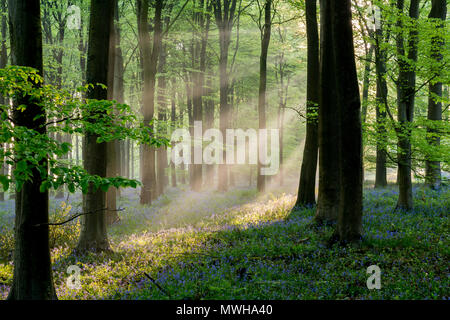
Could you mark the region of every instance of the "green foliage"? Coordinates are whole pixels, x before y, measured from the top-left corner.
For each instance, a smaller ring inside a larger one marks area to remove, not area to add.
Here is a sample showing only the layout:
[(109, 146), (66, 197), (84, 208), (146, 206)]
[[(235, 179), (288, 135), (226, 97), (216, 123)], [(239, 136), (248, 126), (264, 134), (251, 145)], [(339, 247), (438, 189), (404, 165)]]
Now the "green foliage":
[[(128, 138), (157, 147), (169, 144), (168, 139), (163, 137), (154, 137), (150, 126), (138, 121), (128, 105), (106, 100), (87, 100), (85, 104), (81, 99), (74, 98), (68, 91), (58, 89), (50, 85), (43, 85), (42, 79), (34, 69), (24, 67), (10, 66), (4, 69), (0, 69), (0, 94), (14, 99), (27, 96), (45, 109), (48, 121), (45, 125), (49, 133), (63, 132), (69, 134), (88, 134), (96, 136), (99, 143)], [(105, 192), (110, 186), (119, 187), (135, 187), (140, 183), (135, 180), (126, 179), (121, 177), (111, 177), (105, 178), (88, 174), (82, 167), (68, 164), (60, 157), (68, 153), (72, 147), (70, 143), (57, 141), (50, 135), (41, 134), (36, 130), (14, 124), (14, 120), (9, 117), (9, 105), (0, 105), (0, 115), (3, 120), (0, 125), (0, 144), (13, 144), (11, 149), (0, 149), (0, 162), (14, 165), (13, 176), (0, 175), (0, 181), (4, 190), (8, 190), (10, 184), (14, 181), (16, 189), (20, 190), (24, 182), (31, 179), (34, 170), (38, 171), (40, 175), (42, 192), (52, 188), (56, 189), (63, 185), (67, 185), (69, 191), (73, 193), (77, 189), (87, 192), (90, 185), (95, 189), (101, 188)], [(95, 86), (87, 85), (78, 89), (76, 96), (86, 92)], [(22, 105), (18, 109), (23, 112), (28, 106)]]
[[(368, 112), (367, 119), (363, 127), (366, 166), (370, 169), (374, 167), (376, 144), (380, 145), (388, 154), (388, 166), (397, 166), (398, 137), (410, 137), (412, 152), (413, 171), (417, 179), (423, 179), (424, 173), (425, 161), (441, 161), (441, 170), (449, 172), (450, 168), (450, 132), (449, 111), (450, 97), (447, 92), (450, 85), (450, 75), (448, 66), (450, 62), (450, 27), (448, 20), (444, 22), (428, 18), (431, 7), (431, 2), (424, 3), (420, 10), (419, 20), (415, 21), (408, 16), (408, 3), (405, 4), (405, 9), (403, 13), (399, 12), (396, 7), (384, 1), (374, 1), (373, 4), (381, 8), (381, 19), (380, 24), (383, 30), (383, 41), (376, 42), (373, 35), (369, 36), (366, 30), (357, 30), (356, 36), (364, 38), (369, 44), (380, 46), (380, 50), (385, 51), (388, 58), (386, 79), (389, 93), (387, 99), (387, 106), (383, 103), (378, 105), (380, 112), (387, 112), (386, 118), (380, 123), (376, 123), (375, 114), (377, 103), (374, 90), (376, 83), (375, 72), (372, 73), (371, 84), (373, 89), (369, 91)], [(407, 62), (416, 73), (414, 117), (413, 122), (402, 124), (398, 123), (397, 97), (398, 61)], [(428, 120), (427, 116), (429, 99), (442, 103), (442, 121)], [(416, 62), (407, 57), (410, 44), (407, 40), (411, 31), (418, 31), (418, 57)], [(444, 88), (443, 97), (430, 96), (429, 85), (440, 81)], [(405, 40), (404, 53), (399, 52), (396, 41), (402, 35)], [(440, 145), (434, 145), (430, 143), (432, 137), (440, 137)], [(365, 14), (370, 5), (368, 1), (359, 9)], [(386, 128), (387, 133), (381, 133), (377, 130), (381, 127)], [(436, 54), (442, 55), (442, 61), (435, 60)], [(365, 62), (361, 59), (360, 71)], [(441, 47), (436, 45), (442, 43)]]

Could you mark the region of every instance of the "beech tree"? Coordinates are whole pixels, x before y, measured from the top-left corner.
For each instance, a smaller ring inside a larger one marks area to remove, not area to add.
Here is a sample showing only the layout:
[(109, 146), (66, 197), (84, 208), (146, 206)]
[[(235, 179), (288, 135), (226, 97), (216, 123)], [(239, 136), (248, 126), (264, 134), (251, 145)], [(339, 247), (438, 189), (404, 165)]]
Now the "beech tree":
[[(49, 205), (48, 190), (40, 190), (42, 181), (46, 179), (47, 171), (42, 172), (35, 166), (31, 171), (31, 176), (16, 193), (15, 200), (15, 233), (14, 272), (13, 283), (8, 296), (10, 300), (42, 300), (57, 299), (52, 278), (49, 244), (49, 234), (48, 217)], [(43, 76), (42, 44), (42, 37), (40, 7), (40, 0), (10, 0), (8, 2), (11, 49), (11, 62), (15, 65), (35, 68)], [(13, 119), (15, 126), (21, 126), (34, 131), (42, 135), (46, 135), (46, 116), (44, 108), (34, 99), (30, 95), (18, 96), (14, 100)], [(47, 168), (46, 160), (40, 160), (40, 168)], [(25, 105), (25, 109), (18, 108)], [(15, 161), (22, 161), (19, 157)], [(38, 153), (38, 149), (32, 152)]]
[(319, 142), (319, 187), (318, 200), (315, 219), (318, 223), (332, 223), (337, 221), (339, 204), (339, 192), (340, 186), (339, 182), (340, 170), (339, 162), (336, 156), (339, 154), (340, 141), (339, 134), (339, 128), (340, 120), (337, 106), (335, 60), (333, 47), (332, 26), (332, 10), (330, 1), (320, 1), (320, 24), (321, 28), (320, 45), (320, 79), (319, 124), (318, 128)]
[[(419, 0), (411, 0), (409, 11), (409, 15), (412, 25), (409, 29), (408, 36), (406, 43), (402, 32), (400, 31), (397, 35), (396, 43), (399, 72), (397, 82), (397, 94), (398, 130), (398, 173), (399, 195), (397, 207), (406, 210), (412, 209), (413, 204), (411, 168), (412, 164), (411, 157), (411, 126), (413, 121), (414, 113), (416, 82), (415, 62), (417, 61), (418, 48), (417, 50), (418, 34), (417, 26), (415, 22), (418, 18), (419, 14)], [(402, 14), (404, 10), (404, 0), (397, 0), (397, 10)], [(403, 26), (402, 16), (398, 18), (397, 26), (401, 29)]]
[[(220, 90), (220, 129), (225, 137), (225, 130), (229, 128), (230, 120), (230, 106), (228, 100), (228, 96), (230, 87), (228, 69), (228, 53), (231, 40), (231, 32), (235, 21), (236, 7), (237, 0), (212, 0), (215, 19), (219, 32), (220, 55), (219, 60)], [(228, 188), (228, 169), (226, 164), (219, 164), (218, 177), (218, 191), (226, 191)]]
[[(87, 91), (86, 99), (104, 100), (108, 99), (106, 85), (108, 82), (108, 72), (111, 28), (114, 15), (114, 0), (92, 0), (91, 5), (91, 12), (89, 30), (89, 37), (86, 78), (88, 84), (103, 84), (103, 86), (97, 85)], [(106, 251), (110, 250), (109, 244), (106, 231), (105, 192), (98, 188), (96, 190), (91, 182), (88, 192), (83, 195), (83, 211), (90, 214), (84, 215), (84, 221), (76, 251)], [(83, 146), (83, 155), (84, 167), (88, 174), (106, 177), (107, 150), (106, 142), (97, 143), (98, 136), (94, 133), (86, 132)]]
[[(441, 71), (441, 62), (443, 58), (442, 51), (444, 47), (444, 43), (443, 36), (437, 35), (431, 39), (431, 57), (435, 60), (436, 64), (433, 68), (433, 75), (437, 78), (430, 81), (429, 87), (428, 110), (427, 118), (431, 123), (440, 122), (442, 121), (442, 102), (438, 99), (442, 98), (443, 91), (442, 89), (443, 85), (441, 80), (439, 78)], [(441, 177), (440, 162), (433, 160), (427, 160), (425, 170), (426, 170), (425, 177), (427, 185), (435, 189), (439, 189), (441, 182)], [(439, 31), (443, 29), (446, 18), (447, 10), (447, 0), (433, 0), (431, 9), (428, 18), (437, 20), (437, 27)], [(437, 129), (430, 125), (427, 130), (428, 132), (428, 141), (431, 146), (439, 146), (440, 142), (440, 136)]]
[[(0, 35), (1, 39), (0, 50), (0, 69), (5, 67), (7, 63), (8, 56), (7, 55), (7, 40), (6, 36), (7, 32), (7, 16), (3, 15), (0, 19)], [(6, 3), (7, 5), (7, 0), (1, 0), (0, 7), (2, 12), (6, 12), (7, 8)], [(6, 163), (2, 163), (0, 170), (0, 174), (7, 174), (7, 168)], [(0, 104), (7, 104), (7, 99), (0, 94)], [(5, 197), (5, 194), (2, 188), (0, 191), (0, 201), (4, 201)], [(5, 145), (0, 145), (1, 150), (8, 147)]]
[(335, 62), (336, 86), (340, 125), (339, 143), (340, 193), (338, 222), (335, 235), (340, 242), (352, 242), (360, 240), (362, 229), (362, 187), (363, 183), (362, 168), (362, 141), (361, 118), (361, 106), (359, 88), (356, 68), (352, 29), (351, 0), (332, 0), (331, 4), (332, 16), (332, 39)]
[(306, 206), (316, 204), (315, 195), (316, 177), (318, 150), (318, 110), (320, 86), (319, 41), (317, 18), (317, 0), (306, 0), (305, 5), (307, 36), (308, 64), (307, 69), (307, 93), (306, 102), (307, 112), (306, 135), (300, 177), (296, 206)]
[[(258, 20), (261, 36), (260, 72), (259, 86), (258, 107), (259, 125), (259, 129), (266, 129), (266, 97), (267, 75), (267, 62), (268, 50), (270, 42), (272, 22), (272, 0), (266, 0), (263, 6), (258, 1), (258, 5), (260, 9), (260, 17), (264, 12), (264, 24), (260, 25), (262, 19)], [(266, 176), (260, 174), (262, 166), (260, 161), (258, 161), (257, 172), (257, 188), (259, 192), (265, 192)], [(261, 151), (261, 145), (266, 143), (266, 141), (259, 141), (258, 137), (258, 155)], [(267, 152), (268, 151), (263, 151), (263, 157)], [(257, 158), (261, 161), (261, 155)], [(267, 149), (266, 145), (263, 149)]]
[[(137, 16), (139, 43), (140, 52), (143, 70), (142, 72), (144, 83), (143, 87), (142, 110), (144, 117), (144, 124), (152, 129), (153, 127), (152, 121), (154, 116), (155, 102), (156, 77), (158, 61), (162, 44), (162, 18), (163, 0), (155, 0), (155, 10), (153, 30), (153, 41), (151, 42), (149, 31), (149, 17), (148, 19), (149, 4), (149, 0), (137, 0)], [(141, 149), (141, 153), (140, 164), (142, 181), (143, 185), (141, 189), (140, 204), (150, 204), (155, 197), (156, 191), (156, 174), (155, 170), (156, 158), (155, 151), (153, 147), (144, 144)]]

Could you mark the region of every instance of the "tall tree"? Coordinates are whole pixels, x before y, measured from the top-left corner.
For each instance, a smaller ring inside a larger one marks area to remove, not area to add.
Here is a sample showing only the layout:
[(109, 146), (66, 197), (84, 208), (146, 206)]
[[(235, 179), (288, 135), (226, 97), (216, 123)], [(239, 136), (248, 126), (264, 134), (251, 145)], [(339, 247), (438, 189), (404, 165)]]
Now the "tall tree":
[[(286, 57), (285, 58), (286, 53), (284, 49), (278, 50), (278, 52), (275, 64), (275, 68), (276, 70), (275, 75), (277, 82), (279, 86), (278, 91), (278, 106), (277, 119), (279, 134), (279, 165), (280, 169), (278, 175), (279, 185), (283, 187), (284, 181), (284, 169), (283, 171), (284, 157), (283, 153), (284, 147), (284, 122), (285, 112), (287, 105), (288, 93), (290, 81), (290, 75), (288, 69), (288, 63)], [(287, 40), (287, 28), (282, 29), (280, 25), (282, 21), (279, 21), (280, 23), (277, 28), (279, 39), (283, 48)]]
[[(432, 0), (432, 7), (428, 17), (430, 19), (437, 20), (437, 29), (439, 34), (433, 37), (431, 41), (431, 57), (436, 63), (432, 69), (433, 75), (437, 78), (430, 81), (429, 87), (428, 110), (428, 120), (432, 123), (438, 123), (442, 121), (442, 102), (438, 99), (442, 98), (442, 81), (439, 80), (440, 70), (442, 69), (441, 62), (443, 58), (442, 51), (444, 47), (444, 40), (442, 34), (441, 35), (444, 26), (447, 12), (447, 0)], [(425, 176), (426, 184), (432, 188), (437, 189), (440, 187), (441, 181), (440, 161), (428, 160), (426, 162), (426, 172)], [(439, 134), (434, 126), (430, 126), (427, 130), (429, 144), (434, 147), (440, 145), (440, 139)]]
[(339, 162), (336, 157), (339, 153), (339, 116), (337, 107), (334, 53), (333, 48), (332, 25), (332, 10), (330, 1), (322, 0), (320, 3), (320, 24), (321, 28), (320, 45), (320, 79), (319, 124), (318, 128), (319, 142), (319, 188), (317, 208), (315, 218), (316, 222), (321, 223), (329, 223), (336, 222), (338, 217), (339, 199), (339, 174), (340, 176)]
[[(163, 0), (155, 0), (155, 11), (153, 29), (153, 40), (152, 45), (150, 40), (148, 15), (149, 7), (149, 0), (137, 0), (137, 14), (138, 26), (139, 46), (142, 60), (144, 85), (143, 88), (142, 110), (144, 117), (144, 124), (153, 130), (152, 120), (154, 116), (155, 102), (155, 93), (156, 77), (158, 61), (162, 44), (162, 20)], [(140, 200), (141, 204), (150, 204), (156, 194), (155, 149), (147, 145), (143, 145), (141, 151), (141, 159), (140, 164), (143, 184), (141, 190)]]
[[(175, 77), (171, 79), (171, 116), (170, 118), (171, 122), (171, 131), (175, 130), (176, 122), (176, 79)], [(171, 186), (173, 187), (177, 187), (176, 168), (175, 163), (172, 161), (170, 161), (171, 175)]]
[[(193, 31), (193, 63), (194, 63), (192, 75), (193, 83), (192, 89), (193, 89), (192, 97), (193, 109), (193, 121), (202, 121), (203, 117), (203, 107), (204, 103), (203, 98), (205, 91), (204, 85), (205, 81), (206, 63), (206, 52), (210, 26), (210, 15), (212, 7), (211, 1), (206, 0), (194, 0), (194, 7), (193, 20), (199, 31)], [(203, 178), (202, 174), (203, 164), (193, 164), (192, 187), (194, 191), (200, 191), (203, 183)], [(201, 146), (193, 146), (198, 148)]]
[(295, 206), (315, 205), (315, 189), (318, 149), (318, 109), (320, 81), (319, 77), (320, 73), (319, 56), (319, 42), (317, 18), (317, 11), (316, 0), (306, 0), (306, 17), (307, 39), (307, 94), (307, 113), (306, 136), (300, 178), (297, 201)]
[(335, 234), (341, 242), (350, 242), (357, 241), (361, 238), (362, 226), (362, 187), (363, 183), (362, 170), (362, 142), (361, 119), (361, 106), (359, 88), (356, 68), (352, 29), (351, 0), (332, 0), (331, 4), (332, 16), (332, 39), (335, 62), (336, 86), (340, 125), (339, 144), (340, 192), (338, 223)]
[[(262, 11), (264, 12), (264, 24), (260, 25), (261, 39), (260, 69), (259, 89), (258, 104), (259, 129), (266, 129), (266, 97), (267, 75), (267, 62), (268, 50), (270, 42), (272, 21), (272, 0), (266, 0)], [(266, 185), (266, 177), (261, 172), (262, 165), (260, 160), (262, 159), (260, 152), (265, 157), (267, 153), (266, 147), (267, 149), (266, 141), (261, 141), (259, 140), (261, 136), (258, 136), (258, 160), (259, 158), (257, 169), (257, 188), (259, 192), (264, 192)], [(265, 147), (261, 148), (264, 143)]]
[[(15, 239), (14, 262), (14, 273), (12, 286), (8, 296), (10, 300), (40, 300), (57, 299), (52, 278), (49, 244), (48, 208), (48, 191), (40, 191), (42, 178), (46, 173), (34, 168), (29, 180), (25, 181), (20, 191), (16, 191), (15, 202)], [(37, 69), (40, 75), (43, 76), (41, 15), (39, 0), (8, 0), (9, 16), (9, 26), (11, 46), (11, 61), (13, 65), (28, 66)], [(44, 108), (34, 99), (29, 96), (25, 96), (14, 100), (13, 119), (15, 126), (22, 126), (34, 130), (42, 135), (46, 135), (46, 118)], [(26, 105), (25, 111), (18, 109), (19, 105)], [(44, 161), (39, 165), (45, 168), (48, 162)]]
[(385, 48), (383, 48), (383, 43), (387, 43), (389, 40), (389, 30), (386, 30), (386, 37), (383, 33), (383, 29), (380, 23), (375, 32), (375, 56), (376, 78), (376, 118), (377, 134), (376, 159), (375, 188), (382, 188), (387, 186), (387, 179), (386, 158), (387, 152), (386, 148), (387, 140), (386, 119), (386, 113), (388, 90), (386, 78), (387, 69), (386, 68), (387, 53)]
[[(411, 0), (409, 10), (409, 17), (411, 21), (411, 26), (408, 26), (408, 39), (405, 47), (403, 32), (404, 25), (403, 21), (403, 17), (399, 16), (397, 24), (400, 30), (397, 36), (397, 51), (399, 72), (397, 82), (397, 103), (399, 128), (398, 139), (398, 173), (399, 195), (397, 207), (407, 210), (412, 209), (413, 205), (411, 166), (411, 127), (413, 120), (414, 113), (415, 95), (416, 77), (415, 64), (417, 60), (417, 53), (418, 33), (416, 21), (419, 16), (419, 0)], [(403, 14), (404, 8), (404, 0), (397, 0), (397, 9), (399, 14)]]
[[(91, 0), (90, 15), (89, 36), (86, 79), (88, 84), (102, 84), (106, 86), (108, 82), (108, 73), (111, 29), (114, 10), (114, 0)], [(80, 237), (77, 246), (76, 251), (80, 252), (87, 251), (105, 251), (110, 250), (106, 229), (105, 194), (99, 187), (96, 191), (91, 183), (86, 194), (83, 194), (83, 211), (88, 214), (84, 215), (84, 222), (82, 226)], [(107, 148), (106, 142), (97, 143), (98, 135), (90, 133), (86, 133), (83, 145), (83, 155), (84, 167), (89, 174), (106, 178)], [(105, 100), (108, 98), (107, 91), (104, 87), (97, 85), (87, 91), (87, 99)]]
[[(114, 0), (114, 19), (111, 20), (110, 46), (109, 50), (108, 83), (107, 93), (109, 101), (115, 99), (120, 103), (124, 103), (123, 72), (123, 60), (120, 45), (119, 13), (118, 0)], [(122, 141), (111, 141), (107, 143), (107, 164), (106, 173), (108, 177), (112, 177), (121, 175), (121, 151), (124, 153), (121, 149), (123, 145)], [(106, 196), (107, 218), (108, 225), (113, 223), (119, 219), (117, 211), (117, 196), (119, 189), (114, 187), (110, 187), (107, 192)]]
[[(164, 131), (167, 129), (161, 123), (166, 120), (167, 115), (166, 86), (166, 75), (167, 45), (163, 43), (160, 53), (158, 68), (157, 96), (158, 110), (158, 123), (160, 124), (157, 129), (159, 135), (165, 135)], [(157, 185), (156, 192), (155, 196), (156, 198), (163, 194), (166, 184), (166, 180), (165, 169), (167, 162), (167, 150), (165, 146), (161, 146), (156, 150), (157, 160)]]
[[(219, 126), (223, 136), (225, 136), (226, 130), (229, 126), (230, 122), (230, 106), (228, 100), (229, 89), (230, 85), (229, 81), (228, 64), (228, 55), (231, 39), (231, 33), (235, 19), (237, 0), (212, 0), (216, 24), (219, 30), (219, 44), (220, 48), (219, 63), (220, 91), (220, 107)], [(219, 164), (218, 185), (218, 191), (226, 191), (228, 187), (228, 169), (226, 163), (222, 164)], [(224, 149), (222, 152), (226, 149), (224, 144)], [(224, 155), (222, 159), (226, 159)]]
[[(213, 128), (214, 121), (215, 107), (215, 102), (213, 96), (214, 93), (212, 88), (213, 84), (213, 79), (214, 75), (212, 73), (212, 66), (208, 66), (208, 73), (206, 79), (206, 83), (204, 95), (205, 99), (204, 99), (204, 130), (209, 130), (207, 129)], [(211, 188), (213, 185), (215, 173), (215, 164), (205, 164), (206, 170), (206, 177), (204, 181), (205, 186)]]
[[(43, 19), (42, 23), (46, 45), (50, 45), (52, 61), (48, 64), (52, 67), (45, 72), (46, 80), (50, 83), (61, 89), (63, 85), (63, 65), (64, 49), (63, 44), (65, 37), (67, 17), (66, 11), (69, 4), (65, 1), (42, 1), (43, 7)], [(64, 198), (64, 186), (60, 186), (57, 191), (55, 197), (59, 199)], [(68, 140), (66, 136), (60, 132), (55, 132), (55, 139), (60, 142), (64, 140)], [(66, 160), (69, 155), (63, 154), (60, 159)], [(54, 37), (53, 30), (53, 26), (56, 26), (56, 37)]]
[[(0, 50), (0, 69), (5, 67), (7, 63), (8, 56), (7, 55), (7, 16), (3, 14), (0, 20), (0, 35), (1, 39)], [(1, 168), (0, 169), (0, 175), (6, 174), (7, 170), (7, 166), (6, 162), (2, 162), (4, 163), (0, 163)], [(0, 7), (2, 12), (7, 12), (6, 0), (1, 0)], [(8, 103), (8, 99), (0, 95), (0, 104), (5, 105)], [(4, 193), (3, 188), (0, 192), (0, 201), (4, 201)], [(0, 148), (6, 148), (7, 146), (0, 144)]]

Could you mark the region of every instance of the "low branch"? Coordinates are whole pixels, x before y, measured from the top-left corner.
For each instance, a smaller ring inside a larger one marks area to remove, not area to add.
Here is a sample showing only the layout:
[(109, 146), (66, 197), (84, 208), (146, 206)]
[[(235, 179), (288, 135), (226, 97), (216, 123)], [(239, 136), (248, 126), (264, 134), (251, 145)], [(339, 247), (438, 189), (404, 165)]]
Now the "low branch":
[(103, 211), (112, 211), (116, 212), (119, 211), (123, 211), (126, 209), (122, 208), (113, 210), (106, 208), (102, 208), (104, 209), (100, 209), (88, 212), (78, 213), (74, 215), (65, 221), (56, 223), (50, 223), (52, 222), (46, 223), (44, 223), (33, 225), (34, 227), (45, 226), (57, 226), (65, 224), (83, 215), (91, 214)]
[(71, 120), (69, 121), (74, 121), (83, 120), (83, 118), (78, 118), (80, 117), (75, 118), (68, 117), (54, 121), (48, 122), (44, 125), (46, 126), (53, 125), (51, 124), (56, 124), (66, 121)]
[(281, 108), (285, 109), (289, 109), (295, 111), (300, 117), (305, 119), (306, 121), (307, 119), (308, 118), (304, 116), (301, 112), (301, 111), (295, 108), (286, 106), (282, 106)]

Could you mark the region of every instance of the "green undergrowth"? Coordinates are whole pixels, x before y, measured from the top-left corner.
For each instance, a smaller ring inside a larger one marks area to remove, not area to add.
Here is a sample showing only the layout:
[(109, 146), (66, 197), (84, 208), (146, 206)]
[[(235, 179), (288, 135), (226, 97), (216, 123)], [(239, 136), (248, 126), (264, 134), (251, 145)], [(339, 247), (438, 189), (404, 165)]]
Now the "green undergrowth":
[[(208, 193), (198, 194), (171, 190), (167, 198), (161, 198), (150, 207), (137, 205), (133, 195), (122, 195), (121, 206), (126, 209), (120, 213), (121, 221), (110, 228), (109, 235), (113, 253), (91, 254), (76, 257), (71, 252), (73, 235), (52, 249), (54, 280), (59, 299), (370, 299), (449, 299), (449, 228), (450, 188), (435, 192), (417, 186), (414, 190), (415, 209), (409, 212), (393, 211), (398, 194), (395, 188), (364, 191), (363, 241), (358, 245), (343, 247), (336, 245), (328, 248), (326, 244), (333, 230), (332, 226), (318, 228), (313, 225), (314, 208), (292, 209), (296, 198), (291, 195), (268, 195), (258, 198), (253, 190), (235, 190), (226, 194)], [(0, 265), (0, 296), (6, 297), (12, 278), (12, 261)], [(68, 289), (66, 267), (74, 264), (81, 268), (81, 289)], [(366, 283), (368, 278), (367, 267), (377, 265), (381, 270), (381, 290), (368, 290)], [(74, 234), (73, 228), (66, 231)]]

